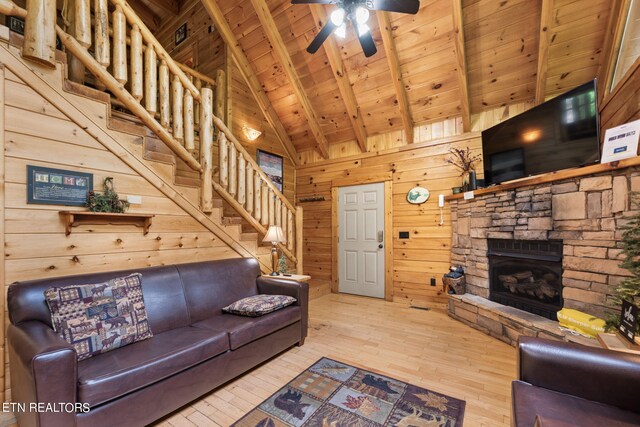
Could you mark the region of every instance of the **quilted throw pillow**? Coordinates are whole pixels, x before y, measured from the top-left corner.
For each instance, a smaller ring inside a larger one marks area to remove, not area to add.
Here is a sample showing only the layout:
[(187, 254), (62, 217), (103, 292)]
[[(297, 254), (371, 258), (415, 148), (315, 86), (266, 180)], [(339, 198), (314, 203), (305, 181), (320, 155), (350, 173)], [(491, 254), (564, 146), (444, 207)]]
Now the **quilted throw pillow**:
[(141, 274), (137, 273), (124, 277), (116, 278), (103, 283), (50, 288), (45, 291), (45, 297), (51, 312), (53, 327), (66, 341), (73, 345), (80, 361), (131, 343), (153, 337), (148, 324), (141, 284)]
[(239, 300), (223, 308), (222, 311), (227, 313), (251, 317), (258, 317), (285, 307), (290, 305), (297, 301), (295, 298), (289, 296), (279, 295), (256, 295)]

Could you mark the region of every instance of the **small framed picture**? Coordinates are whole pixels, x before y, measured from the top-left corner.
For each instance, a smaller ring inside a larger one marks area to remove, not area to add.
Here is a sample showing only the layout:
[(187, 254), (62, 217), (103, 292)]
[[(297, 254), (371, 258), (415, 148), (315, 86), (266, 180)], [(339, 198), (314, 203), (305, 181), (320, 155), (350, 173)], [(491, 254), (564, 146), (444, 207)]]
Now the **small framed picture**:
[(180, 26), (175, 32), (175, 45), (177, 46), (187, 39), (187, 24), (186, 22)]
[(606, 130), (604, 140), (601, 163), (607, 163), (624, 159), (634, 157), (638, 154), (638, 145), (640, 134), (640, 119), (635, 121), (611, 128)]
[(635, 344), (635, 337), (637, 332), (638, 318), (638, 307), (626, 300), (622, 301), (620, 324), (618, 328), (620, 334), (626, 338), (630, 342)]
[(263, 171), (271, 180), (281, 193), (283, 189), (283, 157), (264, 151), (257, 149), (257, 162)]

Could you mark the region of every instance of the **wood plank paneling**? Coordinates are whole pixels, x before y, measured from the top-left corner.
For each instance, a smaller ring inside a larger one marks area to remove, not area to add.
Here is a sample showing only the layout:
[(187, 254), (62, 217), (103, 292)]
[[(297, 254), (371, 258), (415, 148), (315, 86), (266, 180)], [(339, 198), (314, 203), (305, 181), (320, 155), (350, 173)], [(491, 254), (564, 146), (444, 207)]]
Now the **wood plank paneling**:
[[(15, 281), (76, 274), (235, 257), (239, 255), (173, 201), (106, 148), (20, 80), (15, 74), (9, 73), (11, 78), (0, 80), (0, 132), (3, 148), (0, 160), (0, 191), (2, 195), (0, 210), (3, 245), (2, 277), (5, 287)], [(27, 203), (26, 165), (36, 165), (90, 173), (94, 174), (94, 190), (102, 191), (103, 178), (113, 176), (116, 190), (122, 198), (129, 194), (142, 195), (143, 204), (131, 206), (130, 212), (155, 214), (149, 234), (145, 236), (137, 227), (100, 225), (76, 227), (71, 235), (65, 236), (63, 223), (58, 210), (85, 208)], [(86, 99), (87, 110), (94, 111), (96, 102)], [(3, 95), (6, 90), (14, 96), (5, 100)], [(10, 386), (5, 379), (5, 391)], [(124, 142), (127, 136), (119, 134)], [(5, 132), (3, 119), (7, 119)]]

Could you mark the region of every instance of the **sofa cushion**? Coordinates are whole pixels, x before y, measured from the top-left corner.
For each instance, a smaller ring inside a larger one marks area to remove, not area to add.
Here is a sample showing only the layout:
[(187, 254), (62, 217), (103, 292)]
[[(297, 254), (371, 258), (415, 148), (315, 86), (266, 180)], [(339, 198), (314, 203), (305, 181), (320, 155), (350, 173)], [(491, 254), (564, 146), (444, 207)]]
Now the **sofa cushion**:
[(283, 295), (269, 295), (263, 294), (244, 298), (229, 305), (223, 308), (222, 311), (226, 313), (251, 317), (258, 317), (272, 312), (281, 309), (294, 303), (296, 299), (292, 297)]
[(560, 426), (564, 424), (585, 427), (596, 426), (619, 427), (628, 427), (640, 425), (640, 413), (635, 413), (612, 406), (595, 402), (543, 388), (534, 386), (528, 383), (520, 381), (513, 381), (512, 386), (513, 412), (513, 423), (514, 427), (534, 426), (537, 414), (541, 414), (548, 424)]
[(149, 327), (141, 286), (141, 275), (136, 273), (125, 277), (118, 277), (102, 283), (49, 288), (44, 293), (51, 312), (53, 329), (76, 349), (78, 361), (151, 337), (152, 333)]
[(193, 324), (194, 327), (219, 332), (224, 332), (228, 333), (230, 349), (235, 350), (242, 346), (296, 322), (302, 318), (299, 306), (290, 306), (263, 316), (255, 318), (239, 316), (228, 314), (217, 314), (207, 319)]
[(121, 396), (164, 379), (229, 350), (227, 333), (186, 326), (156, 334), (153, 338), (130, 345), (112, 352), (102, 354), (78, 363), (78, 401), (94, 406)]
[(258, 294), (256, 280), (261, 274), (259, 264), (255, 258), (237, 258), (216, 261), (176, 265), (184, 287), (184, 291), (189, 309), (191, 323), (195, 323), (206, 319), (229, 304), (240, 299)]

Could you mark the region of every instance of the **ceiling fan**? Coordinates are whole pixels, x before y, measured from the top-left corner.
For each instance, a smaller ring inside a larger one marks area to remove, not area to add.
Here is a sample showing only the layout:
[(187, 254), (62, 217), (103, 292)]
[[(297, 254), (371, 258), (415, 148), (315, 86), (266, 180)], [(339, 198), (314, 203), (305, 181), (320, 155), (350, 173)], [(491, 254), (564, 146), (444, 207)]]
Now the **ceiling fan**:
[(314, 54), (329, 36), (335, 31), (336, 35), (342, 38), (346, 37), (346, 24), (348, 20), (353, 25), (360, 42), (361, 46), (366, 57), (369, 57), (375, 54), (377, 50), (367, 22), (370, 14), (369, 10), (385, 11), (412, 14), (417, 14), (420, 4), (419, 0), (292, 0), (291, 4), (335, 4), (339, 7), (331, 13), (330, 18), (308, 47), (307, 52)]

